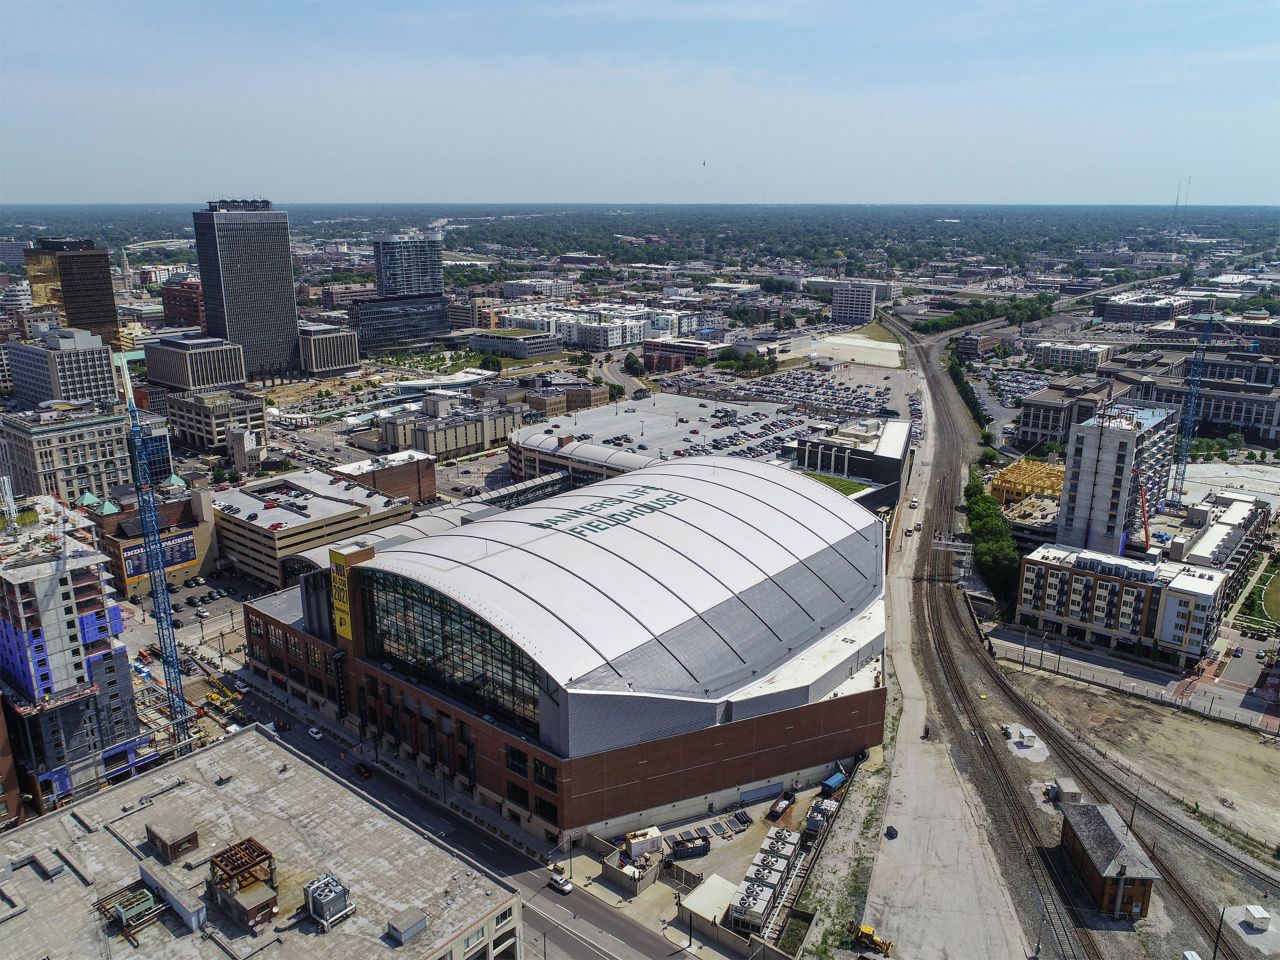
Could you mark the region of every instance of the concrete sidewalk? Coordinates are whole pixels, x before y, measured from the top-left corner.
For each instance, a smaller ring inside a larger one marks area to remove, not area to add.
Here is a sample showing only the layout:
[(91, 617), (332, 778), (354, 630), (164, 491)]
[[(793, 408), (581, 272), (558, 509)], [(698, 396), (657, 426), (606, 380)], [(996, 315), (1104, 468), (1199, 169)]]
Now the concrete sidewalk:
[[(949, 956), (993, 960), (1023, 960), (1031, 953), (989, 838), (985, 817), (969, 783), (960, 776), (946, 742), (920, 739), (929, 706), (912, 655), (911, 593), (919, 587), (913, 580), (918, 539), (891, 539), (893, 573), (887, 578), (887, 657), (901, 689), (903, 704), (888, 790), (885, 821), (901, 831), (892, 842), (881, 835), (867, 895), (863, 922), (872, 923), (880, 934), (896, 941), (895, 956), (911, 960)], [(931, 469), (937, 431), (929, 431), (918, 452), (912, 481), (901, 499), (927, 491), (936, 480)], [(931, 397), (924, 391), (925, 423), (934, 422)]]

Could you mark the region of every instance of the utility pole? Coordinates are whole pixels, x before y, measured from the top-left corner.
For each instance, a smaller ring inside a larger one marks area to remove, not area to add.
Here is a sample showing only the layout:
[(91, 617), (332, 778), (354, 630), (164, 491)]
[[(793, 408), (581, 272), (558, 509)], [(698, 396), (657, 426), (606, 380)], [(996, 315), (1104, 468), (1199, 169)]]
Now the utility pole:
[(1225, 905), (1221, 910), (1219, 922), (1216, 930), (1212, 956), (1211, 960), (1217, 960), (1223, 924), (1225, 917)]

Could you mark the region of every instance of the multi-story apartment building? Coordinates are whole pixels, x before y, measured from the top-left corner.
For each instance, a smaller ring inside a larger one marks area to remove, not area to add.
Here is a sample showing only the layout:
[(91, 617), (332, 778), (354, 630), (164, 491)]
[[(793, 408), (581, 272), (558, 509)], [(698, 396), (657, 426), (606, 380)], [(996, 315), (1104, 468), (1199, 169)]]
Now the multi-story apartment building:
[(30, 342), (12, 341), (5, 345), (9, 361), (15, 398), (24, 408), (32, 408), (51, 401), (113, 403), (119, 398), (111, 349), (96, 334), (70, 328), (46, 327), (36, 332), (36, 339)]
[(167, 412), (172, 437), (181, 445), (192, 449), (220, 453), (229, 452), (230, 434), (237, 431), (248, 431), (254, 435), (259, 445), (265, 442), (265, 399), (247, 391), (216, 388), (169, 394)]
[(0, 468), (12, 478), (16, 493), (23, 495), (43, 495), (57, 497), (66, 503), (72, 503), (88, 492), (106, 500), (114, 487), (134, 482), (128, 446), (129, 423), (126, 413), (107, 410), (76, 412), (53, 410), (40, 410), (0, 417)]
[(377, 293), (381, 297), (412, 296), (418, 297), (443, 295), (443, 230), (433, 229), (424, 232), (380, 235), (373, 238), (373, 246)]
[(854, 325), (866, 324), (873, 320), (877, 301), (877, 289), (875, 284), (856, 281), (847, 281), (831, 288), (832, 302), (831, 316), (832, 322)]
[(0, 292), (0, 316), (11, 322), (15, 321), (21, 313), (31, 310), (33, 305), (30, 282), (23, 280), (11, 283)]
[(92, 522), (46, 496), (19, 501), (16, 515), (9, 517), (0, 569), (0, 692), (17, 766), (36, 813), (44, 813), (62, 801), (95, 793), (104, 781), (126, 778), (143, 758), (140, 752), (149, 736), (140, 738), (127, 652), (117, 639), (124, 629), (120, 610), (107, 594), (103, 571), (108, 558), (97, 549)]
[(1019, 415), (1018, 446), (1026, 451), (1041, 443), (1066, 444), (1071, 427), (1092, 417), (1099, 407), (1110, 396), (1114, 401), (1128, 396), (1129, 386), (1094, 377), (1074, 376), (1053, 381), (1043, 389), (1023, 399)]
[(218, 387), (240, 386), (244, 384), (246, 377), (243, 347), (239, 344), (200, 334), (188, 334), (179, 336), (169, 337), (146, 343), (144, 347), (148, 381), (174, 392), (183, 392)]
[(349, 306), (362, 300), (372, 299), (378, 296), (378, 289), (376, 283), (329, 283), (323, 285), (321, 289), (322, 305), (328, 309), (332, 309)]
[(189, 274), (184, 273), (171, 275), (160, 290), (165, 325), (172, 327), (196, 326), (203, 332), (206, 328), (206, 322), (202, 282)]
[(596, 303), (589, 306), (550, 304), (518, 304), (502, 310), (502, 326), (560, 335), (565, 347), (594, 352), (611, 351), (640, 343), (649, 335), (653, 312), (647, 308), (613, 303)]
[(1071, 343), (1044, 341), (1034, 344), (1031, 351), (1033, 360), (1048, 367), (1067, 370), (1077, 369), (1082, 372), (1095, 372), (1100, 364), (1110, 359), (1115, 348), (1108, 344)]
[(539, 297), (555, 299), (566, 298), (572, 294), (572, 282), (562, 279), (533, 277), (503, 282), (501, 286), (502, 298), (511, 299), (525, 297)]
[(84, 330), (97, 335), (110, 346), (118, 347), (120, 325), (116, 308), (109, 252), (98, 247), (90, 240), (43, 239), (24, 253), (34, 307), (54, 307), (59, 313), (61, 325)]
[(1100, 296), (1095, 299), (1095, 314), (1109, 321), (1120, 322), (1155, 323), (1174, 320), (1173, 318), (1190, 315), (1193, 301), (1189, 298), (1133, 290), (1107, 296)]
[(1144, 519), (1167, 494), (1178, 426), (1179, 408), (1128, 400), (1110, 403), (1089, 420), (1072, 426), (1066, 450), (1066, 467), (1056, 540), (1060, 545), (1113, 554), (1123, 554), (1129, 535), (1142, 532)]
[(1180, 665), (1189, 665), (1199, 659), (1215, 641), (1224, 611), (1227, 574), (1220, 570), (1174, 562), (1137, 560), (1057, 544), (1041, 546), (1022, 560), (1017, 622), (1071, 638), (1112, 647), (1145, 649), (1157, 658)]
[(193, 212), (197, 255), (203, 288), (207, 332), (215, 336), (242, 345), (248, 374), (253, 378), (297, 369), (297, 313), (294, 292), (288, 216), (286, 212), (273, 210), (270, 200), (218, 200), (209, 202), (206, 210)]
[(302, 371), (312, 376), (331, 376), (357, 369), (360, 361), (359, 339), (356, 331), (338, 325), (314, 323), (299, 323), (299, 356)]
[(442, 295), (435, 294), (426, 296), (412, 295), (380, 298), (358, 302), (351, 307), (349, 327), (358, 334), (360, 353), (368, 358), (389, 351), (430, 345), (433, 338), (449, 332), (449, 322), (446, 301)]

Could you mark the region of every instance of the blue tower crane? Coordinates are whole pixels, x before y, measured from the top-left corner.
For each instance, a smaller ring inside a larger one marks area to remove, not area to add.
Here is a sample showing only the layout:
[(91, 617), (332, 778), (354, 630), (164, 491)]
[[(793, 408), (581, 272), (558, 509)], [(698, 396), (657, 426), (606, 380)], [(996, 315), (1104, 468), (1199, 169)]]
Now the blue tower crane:
[(146, 449), (142, 421), (134, 400), (131, 381), (126, 367), (124, 380), (130, 424), (130, 447), (133, 457), (139, 514), (142, 521), (145, 558), (150, 581), (153, 615), (162, 662), (174, 743), (177, 747), (177, 755), (189, 753), (187, 704), (182, 691), (181, 674), (163, 555), (156, 496)]

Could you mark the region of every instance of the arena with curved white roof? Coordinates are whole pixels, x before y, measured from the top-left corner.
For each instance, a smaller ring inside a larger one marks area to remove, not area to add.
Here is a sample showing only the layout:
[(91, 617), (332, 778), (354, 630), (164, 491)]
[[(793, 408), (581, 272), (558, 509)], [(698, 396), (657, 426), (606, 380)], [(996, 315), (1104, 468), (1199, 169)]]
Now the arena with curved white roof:
[[(456, 510), (416, 519), (379, 537), (335, 547), (329, 568), (304, 575), (300, 586), (246, 607), (251, 665), (270, 676), (296, 671), (271, 649), (272, 629), (296, 632), (323, 651), (329, 680), (305, 683), (314, 702), (365, 735), (369, 725), (425, 767), (466, 781), (468, 789), (529, 812), (547, 830), (609, 821), (664, 804), (742, 789), (804, 770), (818, 771), (880, 740), (885, 703), (879, 673), (884, 634), (884, 526), (859, 504), (796, 471), (738, 458), (692, 458), (651, 465), (514, 509)], [(470, 741), (459, 772), (459, 726)], [(618, 763), (628, 768), (626, 793), (618, 793)]]

